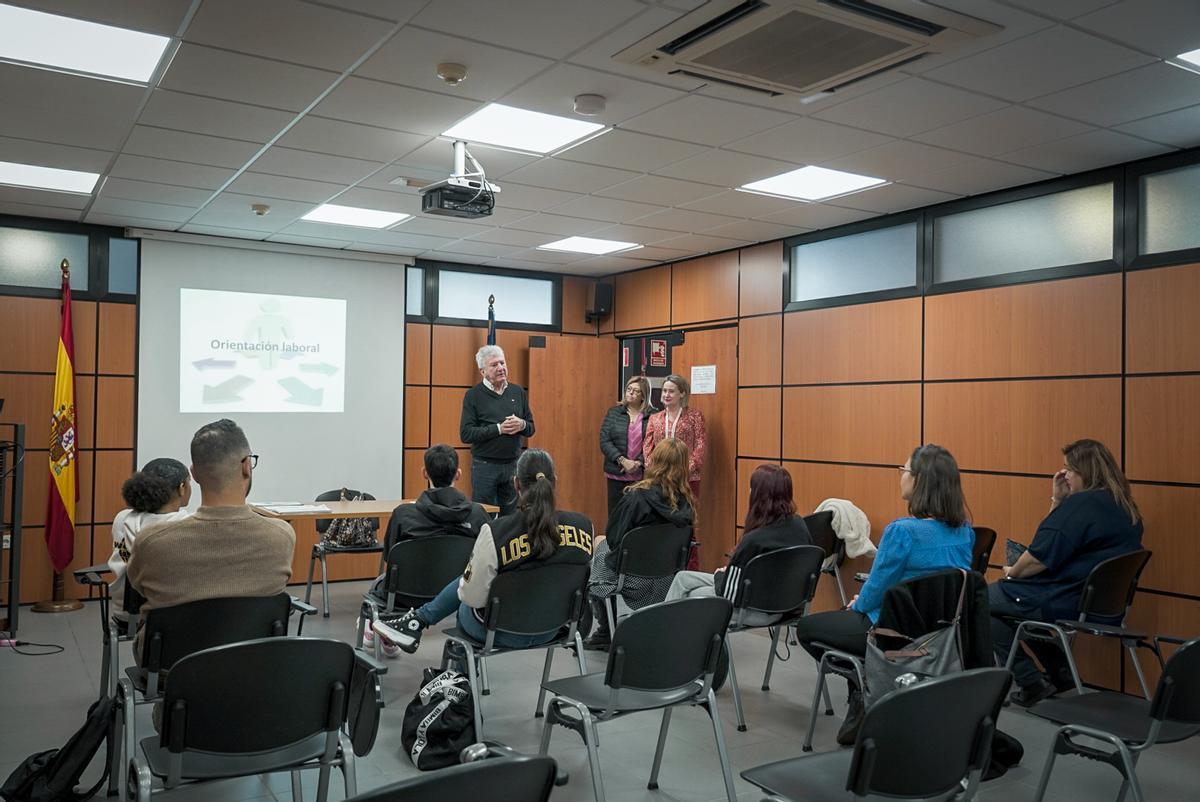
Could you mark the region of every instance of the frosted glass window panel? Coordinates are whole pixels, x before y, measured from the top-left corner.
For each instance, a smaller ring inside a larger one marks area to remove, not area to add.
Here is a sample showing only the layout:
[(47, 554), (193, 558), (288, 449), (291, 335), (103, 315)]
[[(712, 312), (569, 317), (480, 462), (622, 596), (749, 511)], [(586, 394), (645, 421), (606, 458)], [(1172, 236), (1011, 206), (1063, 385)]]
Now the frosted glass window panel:
[(917, 224), (913, 223), (799, 245), (793, 248), (791, 268), (791, 301), (799, 302), (916, 286), (917, 276)]
[(406, 267), (406, 315), (420, 316), (424, 314), (424, 271), (422, 267)]
[(438, 317), (477, 320), (487, 320), (489, 295), (495, 295), (495, 313), (497, 321), (538, 325), (553, 325), (554, 285), (553, 280), (528, 278), (444, 270), (438, 272)]
[(135, 295), (137, 291), (138, 247), (137, 240), (121, 238), (109, 238), (109, 270), (108, 293)]
[(1145, 176), (1141, 180), (1141, 227), (1139, 239), (1139, 252), (1144, 254), (1166, 252), (1200, 247), (1200, 164)]
[(57, 289), (61, 286), (60, 263), (65, 258), (69, 260), (71, 273), (70, 286), (73, 291), (86, 292), (88, 288), (89, 267), (87, 235), (7, 227), (0, 227), (0, 284), (16, 286)]
[(1113, 259), (1113, 184), (1106, 183), (936, 218), (934, 222), (934, 282), (939, 283)]

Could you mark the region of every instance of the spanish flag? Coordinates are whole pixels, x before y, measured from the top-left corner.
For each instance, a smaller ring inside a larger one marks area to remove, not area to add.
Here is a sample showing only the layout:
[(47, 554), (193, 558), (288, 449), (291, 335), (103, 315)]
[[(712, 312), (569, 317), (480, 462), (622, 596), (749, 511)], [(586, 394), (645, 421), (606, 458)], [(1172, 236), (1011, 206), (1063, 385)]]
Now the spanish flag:
[(69, 283), (69, 263), (64, 259), (62, 265), (62, 320), (57, 352), (56, 374), (49, 443), (49, 495), (46, 514), (45, 535), (48, 551), (54, 571), (61, 574), (73, 558), (75, 509), (78, 493), (76, 478), (76, 417), (73, 337), (71, 321), (71, 293)]

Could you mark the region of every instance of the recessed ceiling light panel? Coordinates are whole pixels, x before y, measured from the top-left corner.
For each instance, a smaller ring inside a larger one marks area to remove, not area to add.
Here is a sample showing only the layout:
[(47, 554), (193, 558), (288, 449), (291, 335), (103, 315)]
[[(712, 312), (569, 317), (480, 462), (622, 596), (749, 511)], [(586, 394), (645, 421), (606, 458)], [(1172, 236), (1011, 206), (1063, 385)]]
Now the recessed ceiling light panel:
[(643, 247), (642, 244), (576, 236), (572, 236), (561, 240), (538, 246), (538, 250), (547, 250), (573, 252), (595, 255), (603, 255), (633, 250)]
[(60, 192), (82, 194), (91, 194), (100, 176), (96, 173), (6, 162), (0, 162), (0, 184)]
[(497, 103), (491, 103), (458, 123), (442, 134), (448, 138), (538, 154), (546, 154), (606, 130), (602, 124), (521, 109)]
[(807, 166), (802, 168), (751, 183), (738, 188), (743, 191), (805, 201), (818, 201), (890, 183), (882, 179), (814, 166)]
[(1195, 72), (1200, 72), (1200, 49), (1195, 50), (1180, 54), (1173, 59), (1167, 61), (1174, 66), (1180, 67)]
[(411, 217), (409, 214), (330, 204), (323, 204), (303, 216), (301, 220), (339, 225), (378, 229), (386, 228)]
[(149, 82), (170, 42), (171, 38), (13, 6), (0, 4), (0, 59), (25, 64), (95, 77), (102, 77), (145, 84)]

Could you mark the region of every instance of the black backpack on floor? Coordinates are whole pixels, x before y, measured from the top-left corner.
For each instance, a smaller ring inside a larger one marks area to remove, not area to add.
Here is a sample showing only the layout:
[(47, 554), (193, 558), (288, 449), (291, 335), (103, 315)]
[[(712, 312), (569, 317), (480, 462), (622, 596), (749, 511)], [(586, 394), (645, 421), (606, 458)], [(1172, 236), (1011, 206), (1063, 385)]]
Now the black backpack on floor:
[[(111, 760), (113, 727), (116, 708), (113, 700), (106, 696), (91, 705), (84, 725), (59, 749), (52, 749), (31, 755), (18, 766), (0, 787), (0, 797), (9, 802), (54, 802), (58, 800), (86, 800), (92, 798), (108, 778)], [(76, 791), (75, 787), (101, 746), (107, 743), (104, 773), (94, 786), (85, 791)]]

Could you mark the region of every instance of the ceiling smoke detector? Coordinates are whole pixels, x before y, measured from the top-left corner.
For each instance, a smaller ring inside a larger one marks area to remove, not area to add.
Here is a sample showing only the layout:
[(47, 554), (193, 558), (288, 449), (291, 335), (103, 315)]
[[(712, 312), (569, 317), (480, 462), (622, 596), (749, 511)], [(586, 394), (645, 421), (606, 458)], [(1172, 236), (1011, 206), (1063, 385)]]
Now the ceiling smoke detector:
[(270, 211), (271, 206), (261, 203), (255, 203), (250, 206), (251, 211), (257, 216), (262, 217), (267, 215)]
[(575, 113), (583, 116), (598, 116), (604, 112), (606, 105), (606, 100), (605, 96), (597, 94), (580, 94), (574, 98), (574, 109)]
[(467, 76), (467, 66), (457, 63), (448, 62), (438, 64), (436, 68), (437, 77), (445, 83), (451, 86), (456, 87), (462, 84), (465, 80)]

